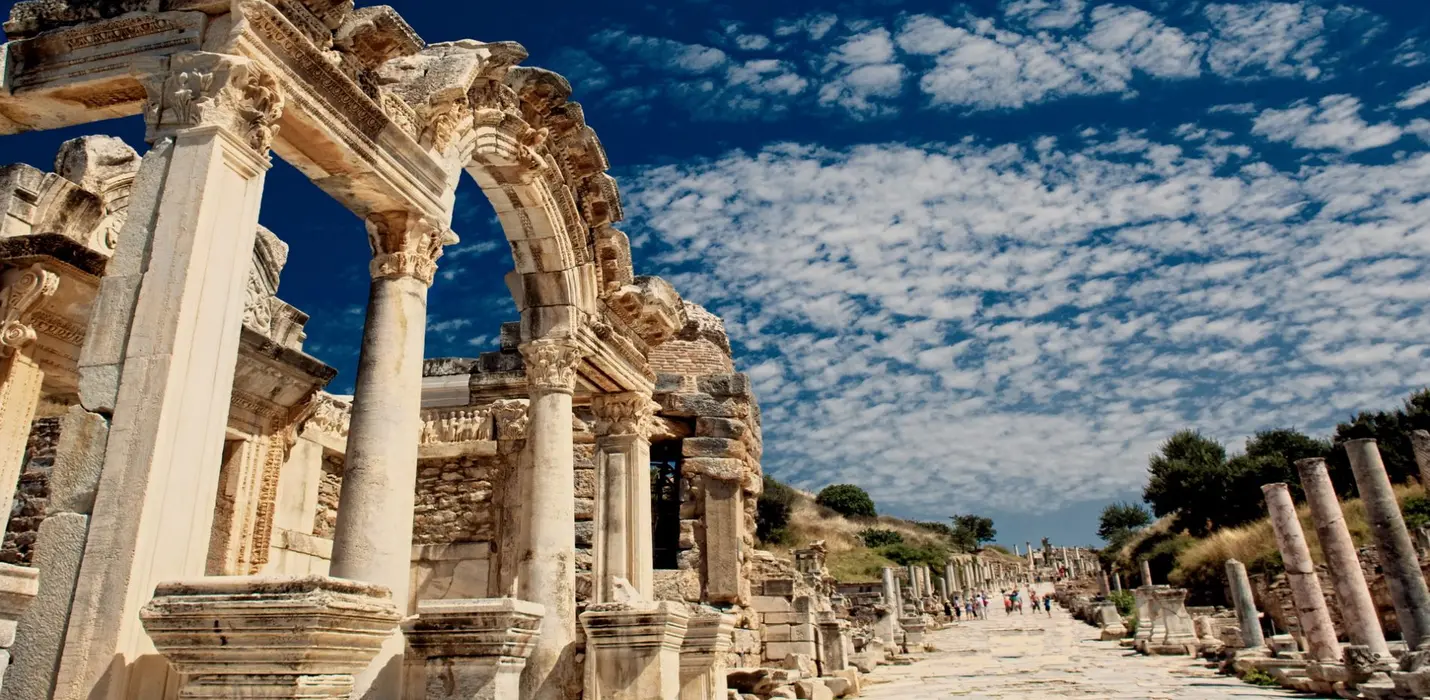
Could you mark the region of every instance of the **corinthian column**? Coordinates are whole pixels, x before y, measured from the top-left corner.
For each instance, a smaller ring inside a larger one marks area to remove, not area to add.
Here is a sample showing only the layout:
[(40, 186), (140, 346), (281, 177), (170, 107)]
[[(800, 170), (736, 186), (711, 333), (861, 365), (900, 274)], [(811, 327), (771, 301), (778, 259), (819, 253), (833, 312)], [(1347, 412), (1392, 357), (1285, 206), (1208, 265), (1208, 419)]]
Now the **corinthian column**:
[[(378, 584), (390, 589), (400, 611), (407, 611), (420, 411), (422, 368), (427, 312), (427, 296), (443, 246), (456, 239), (443, 225), (407, 212), (385, 212), (369, 215), (367, 225), (372, 252), (370, 293), (353, 399), (331, 566), (331, 576)], [(403, 637), (398, 630), (391, 634), (370, 666), (357, 677), (354, 698), (400, 698)]]
[[(57, 291), (60, 278), (38, 263), (26, 268), (6, 271), (3, 276), (3, 286), (0, 290), (0, 503), (8, 504), (12, 502), (20, 473), (44, 375), (32, 355), (36, 332), (29, 324), (29, 316), (38, 305)], [(0, 525), (0, 536), (5, 532), (9, 518)]]
[(650, 444), (647, 435), (648, 424), (658, 406), (647, 395), (635, 392), (598, 395), (593, 398), (592, 407), (596, 418), (597, 452), (597, 483), (600, 490), (597, 501), (595, 551), (596, 602), (610, 602), (612, 598), (612, 582), (615, 577), (624, 578), (647, 598), (653, 598), (653, 550), (651, 528)]
[(524, 539), (518, 552), (517, 597), (544, 605), (545, 613), (540, 634), (522, 677), (522, 700), (565, 700), (569, 688), (579, 688), (579, 674), (575, 674), (574, 646), (576, 630), (574, 549), (575, 533), (572, 403), (577, 367), (584, 354), (578, 345), (567, 339), (542, 339), (523, 344), (520, 349), (525, 362), (530, 395), (527, 448), (530, 464), (526, 467), (522, 487), (524, 527)]

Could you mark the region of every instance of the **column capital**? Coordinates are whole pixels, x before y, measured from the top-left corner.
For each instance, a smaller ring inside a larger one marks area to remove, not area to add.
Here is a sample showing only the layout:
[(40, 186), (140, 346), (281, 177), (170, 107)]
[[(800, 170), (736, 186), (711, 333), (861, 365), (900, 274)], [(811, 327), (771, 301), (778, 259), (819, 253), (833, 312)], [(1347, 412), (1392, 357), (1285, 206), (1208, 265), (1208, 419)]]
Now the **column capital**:
[(585, 354), (584, 350), (571, 339), (541, 339), (521, 344), (519, 349), (525, 361), (527, 379), (530, 389), (571, 394), (575, 391), (576, 369)]
[(0, 357), (8, 356), (37, 340), (37, 333), (29, 323), (31, 314), (40, 302), (54, 294), (58, 290), (59, 276), (38, 262), (22, 270), (14, 270), (4, 276), (5, 283), (0, 295)]
[(412, 277), (430, 286), (433, 282), (436, 270), (436, 262), (442, 255), (444, 246), (459, 242), (457, 236), (444, 225), (426, 216), (404, 211), (373, 212), (365, 218), (373, 259), (370, 264), (370, 274), (374, 280)]
[(649, 437), (651, 422), (659, 406), (649, 395), (638, 392), (617, 393), (595, 395), (592, 400), (592, 409), (596, 419), (595, 432), (598, 438), (630, 435), (642, 437)]
[(167, 70), (160, 68), (143, 71), (141, 80), (149, 97), (144, 114), (147, 127), (146, 139), (151, 142), (185, 129), (200, 127), (216, 127), (243, 142), (258, 156), (266, 157), (278, 130), (285, 103), (277, 78), (256, 61), (242, 56), (205, 52), (186, 52), (169, 56)]

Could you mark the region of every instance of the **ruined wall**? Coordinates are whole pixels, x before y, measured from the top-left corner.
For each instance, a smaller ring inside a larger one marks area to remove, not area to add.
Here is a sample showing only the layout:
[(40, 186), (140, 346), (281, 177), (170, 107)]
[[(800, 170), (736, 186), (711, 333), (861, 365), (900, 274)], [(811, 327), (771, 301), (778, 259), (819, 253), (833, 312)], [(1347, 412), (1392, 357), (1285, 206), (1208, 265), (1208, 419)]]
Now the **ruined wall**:
[(313, 534), (317, 537), (330, 540), (333, 538), (336, 526), (338, 504), (344, 467), (343, 457), (339, 455), (324, 455), (322, 466), (323, 471), (319, 489), (318, 502), (314, 516)]
[(731, 350), (723, 322), (718, 317), (696, 304), (685, 302), (684, 307), (689, 321), (675, 337), (651, 350), (649, 361), (654, 372), (682, 375), (693, 375), (731, 373), (734, 369)]
[(26, 463), (19, 478), (3, 543), (0, 547), (0, 562), (19, 565), (31, 565), (32, 551), (40, 524), (46, 514), (49, 495), (49, 481), (60, 430), (60, 418), (44, 418), (34, 421), (26, 448)]
[(505, 477), (508, 460), (499, 456), (460, 456), (450, 460), (420, 460), (415, 496), (413, 544), (445, 544), (463, 542), (491, 542), (495, 537), (498, 518), (492, 502), (494, 483), (500, 483)]

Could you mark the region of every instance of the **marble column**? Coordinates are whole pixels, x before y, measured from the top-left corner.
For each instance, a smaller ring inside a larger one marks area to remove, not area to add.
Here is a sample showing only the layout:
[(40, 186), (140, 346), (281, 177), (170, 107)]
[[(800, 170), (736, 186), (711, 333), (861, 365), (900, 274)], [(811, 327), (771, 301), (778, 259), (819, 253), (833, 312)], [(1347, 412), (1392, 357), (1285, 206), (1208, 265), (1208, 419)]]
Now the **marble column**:
[(922, 596), (916, 565), (907, 565), (906, 570), (909, 581), (909, 592), (914, 601), (918, 601)]
[(585, 354), (572, 340), (542, 339), (523, 344), (520, 349), (525, 361), (530, 397), (527, 452), (530, 463), (522, 485), (524, 526), (517, 561), (517, 597), (544, 605), (545, 613), (539, 638), (527, 663), (522, 682), (522, 700), (564, 700), (578, 679), (566, 675), (574, 673), (576, 629), (575, 596), (574, 454), (573, 450), (572, 401), (578, 366)]
[[(58, 290), (59, 276), (37, 263), (27, 267), (6, 270), (0, 280), (0, 503), (12, 503), (24, 461), (26, 449), (45, 374), (32, 355), (37, 334), (30, 324), (30, 315)], [(0, 526), (0, 535), (4, 534), (8, 524), (8, 516)]]
[(949, 592), (948, 579), (946, 578), (940, 578), (939, 583), (940, 597), (941, 601), (949, 601), (951, 600)]
[(1340, 648), (1310, 552), (1287, 485), (1282, 482), (1262, 486), (1270, 520), (1282, 558), (1309, 659), (1320, 662), (1338, 662), (1341, 657)]
[(1422, 430), (1413, 430), (1410, 435), (1414, 456), (1417, 464), (1420, 482), (1423, 487), (1430, 489), (1430, 431)]
[(1112, 579), (1115, 592), (1122, 592), (1123, 588), (1121, 583), (1120, 574), (1114, 571)]
[(1389, 659), (1390, 654), (1373, 600), (1362, 570), (1356, 547), (1350, 535), (1324, 459), (1311, 458), (1298, 460), (1296, 464), (1322, 552), (1336, 592), (1344, 630), (1351, 644), (1365, 646), (1372, 653)]
[(633, 392), (593, 396), (592, 408), (596, 418), (597, 452), (597, 495), (594, 550), (595, 602), (614, 601), (612, 583), (616, 577), (624, 578), (645, 597), (654, 598), (651, 517), (650, 446), (645, 432), (657, 406), (647, 395)]
[(1413, 651), (1430, 643), (1430, 595), (1414, 547), (1386, 472), (1375, 439), (1358, 439), (1345, 442), (1357, 488), (1361, 498), (1376, 546), (1377, 554), (1404, 639)]
[[(204, 575), (249, 274), (273, 126), (281, 115), (283, 102), (276, 79), (243, 57), (197, 52), (169, 56), (167, 71), (154, 73), (146, 113), (150, 144), (131, 190), (127, 218), (95, 299), (78, 365), (80, 403), (88, 411), (113, 416), (56, 680), (54, 698), (61, 700), (95, 697), (160, 697), (175, 680), (168, 663), (154, 651), (139, 622), (139, 611), (161, 581)], [(202, 111), (188, 109), (194, 102), (206, 105)]]
[(1241, 639), (1244, 647), (1248, 649), (1258, 649), (1265, 646), (1260, 620), (1260, 616), (1255, 606), (1253, 591), (1245, 566), (1237, 559), (1229, 559), (1226, 563), (1227, 577), (1233, 604), (1237, 616)]
[[(407, 613), (417, 461), (421, 414), (422, 362), (427, 322), (427, 296), (443, 246), (456, 241), (454, 235), (438, 222), (403, 211), (371, 214), (366, 221), (373, 258), (369, 267), (371, 282), (362, 344), (357, 370), (330, 571), (333, 577), (377, 584), (391, 590), (395, 602)], [(404, 642), (401, 631), (396, 629), (368, 668), (357, 677), (354, 697), (379, 699), (400, 696)]]
[(1141, 582), (1142, 586), (1147, 587), (1154, 585), (1152, 578), (1149, 560), (1143, 559), (1140, 563), (1140, 568), (1142, 581)]

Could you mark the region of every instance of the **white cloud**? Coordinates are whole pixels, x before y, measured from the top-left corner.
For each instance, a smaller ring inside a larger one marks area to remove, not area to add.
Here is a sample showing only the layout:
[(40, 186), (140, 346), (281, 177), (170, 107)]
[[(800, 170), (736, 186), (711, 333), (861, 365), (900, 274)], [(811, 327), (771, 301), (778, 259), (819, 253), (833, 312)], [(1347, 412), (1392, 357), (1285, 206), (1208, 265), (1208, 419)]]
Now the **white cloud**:
[(1404, 92), (1400, 101), (1396, 103), (1396, 107), (1403, 109), (1412, 109), (1430, 102), (1430, 81)]
[[(662, 243), (642, 255), (659, 263), (684, 294), (724, 315), (764, 406), (767, 468), (808, 487), (855, 479), (891, 510), (928, 517), (967, 507), (1037, 511), (1123, 493), (1142, 484), (1147, 456), (1170, 431), (1192, 425), (1224, 440), (1285, 424), (1321, 431), (1355, 410), (1389, 405), (1409, 389), (1430, 381), (1421, 320), (1430, 289), (1430, 153), (1417, 151), (1385, 165), (1309, 162), (1288, 173), (1259, 160), (1252, 141), (1191, 123), (1170, 143), (1145, 134), (1090, 134), (1084, 139), (1030, 139), (1029, 144), (869, 145), (840, 150), (789, 144), (693, 164), (649, 168), (625, 180), (633, 228)], [(1196, 143), (1241, 149), (1243, 166), (1230, 170)], [(1310, 107), (1306, 126), (1347, 105), (1335, 101)], [(1363, 146), (1365, 136), (1314, 136), (1339, 148)]]
[(1217, 4), (1206, 6), (1204, 13), (1213, 30), (1207, 61), (1212, 71), (1225, 77), (1248, 78), (1260, 77), (1267, 74), (1281, 77), (1298, 76), (1315, 80), (1322, 72), (1314, 62), (1326, 45), (1322, 34), (1325, 27), (1326, 9), (1304, 2), (1257, 2), (1248, 4)]
[(1027, 26), (1038, 29), (1067, 29), (1075, 26), (1081, 21), (1085, 6), (1084, 0), (1017, 0), (1008, 5), (1005, 10), (1005, 15), (1013, 19), (1022, 20)]
[(886, 29), (876, 28), (856, 35), (847, 39), (826, 57), (825, 70), (831, 76), (820, 89), (819, 96), (821, 104), (841, 106), (855, 116), (867, 116), (887, 114), (894, 110), (886, 101), (900, 94), (905, 75), (905, 67), (893, 61), (895, 53), (892, 37)]
[(771, 45), (771, 41), (768, 37), (757, 34), (740, 35), (735, 38), (736, 44), (741, 50), (750, 51), (759, 51), (767, 48)]
[(1391, 123), (1369, 124), (1359, 116), (1360, 100), (1348, 95), (1332, 95), (1323, 98), (1314, 106), (1304, 101), (1298, 102), (1284, 110), (1268, 109), (1255, 118), (1252, 132), (1273, 141), (1290, 142), (1300, 148), (1321, 150), (1326, 149), (1354, 152), (1383, 146), (1400, 140), (1402, 129)]

